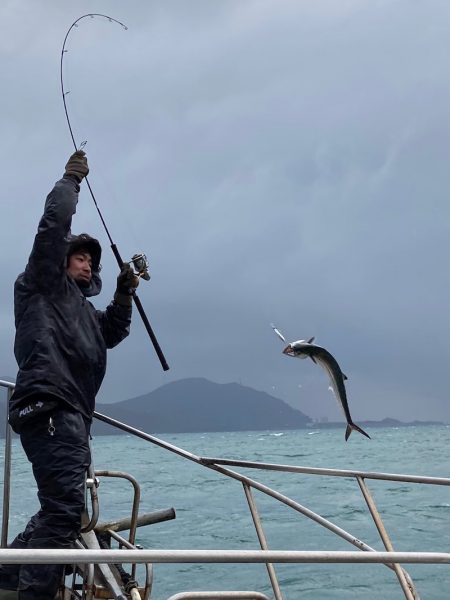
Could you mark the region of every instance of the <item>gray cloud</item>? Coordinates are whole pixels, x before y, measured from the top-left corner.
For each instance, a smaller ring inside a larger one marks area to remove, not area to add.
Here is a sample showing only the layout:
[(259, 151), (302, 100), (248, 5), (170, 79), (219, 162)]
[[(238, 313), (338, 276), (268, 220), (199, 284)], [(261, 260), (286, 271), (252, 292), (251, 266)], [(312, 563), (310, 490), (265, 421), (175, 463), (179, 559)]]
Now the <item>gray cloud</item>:
[[(70, 36), (65, 63), (67, 99), (77, 141), (87, 139), (92, 185), (111, 232), (125, 258), (142, 249), (151, 257), (152, 281), (138, 290), (172, 369), (164, 375), (136, 314), (131, 337), (109, 355), (110, 368), (99, 398), (104, 403), (144, 393), (170, 380), (202, 375), (220, 382), (237, 381), (273, 393), (313, 416), (339, 417), (324, 374), (310, 362), (288, 360), (268, 324), (273, 321), (294, 340), (313, 335), (336, 356), (348, 376), (349, 400), (355, 419), (392, 417), (449, 419), (446, 371), (448, 359), (450, 278), (447, 271), (450, 87), (447, 68), (450, 45), (447, 34), (450, 6), (437, 0), (427, 4), (383, 1), (303, 2), (284, 0), (134, 2), (131, 6), (113, 0), (97, 2), (95, 9), (127, 23), (128, 31), (100, 19), (84, 19)], [(1, 372), (14, 373), (12, 291), (13, 280), (26, 262), (46, 194), (60, 174), (72, 149), (59, 91), (59, 57), (63, 38), (72, 21), (93, 7), (83, 0), (75, 8), (41, 1), (20, 5), (4, 1), (0, 12), (5, 28), (1, 41), (3, 94), (1, 98), (3, 186), (2, 203)], [(104, 244), (104, 291), (95, 304), (102, 308), (113, 294), (116, 267), (91, 200), (83, 188), (73, 229), (98, 235)]]

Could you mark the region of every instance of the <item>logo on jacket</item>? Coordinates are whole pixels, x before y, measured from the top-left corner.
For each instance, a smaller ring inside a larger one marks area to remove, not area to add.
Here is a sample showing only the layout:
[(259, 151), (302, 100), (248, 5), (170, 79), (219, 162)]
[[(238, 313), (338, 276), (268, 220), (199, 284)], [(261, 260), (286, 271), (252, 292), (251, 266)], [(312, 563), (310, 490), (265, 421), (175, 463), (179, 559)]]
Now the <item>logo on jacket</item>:
[(33, 412), (33, 409), (31, 405), (29, 405), (20, 410), (19, 414), (19, 418), (22, 417), (23, 417)]

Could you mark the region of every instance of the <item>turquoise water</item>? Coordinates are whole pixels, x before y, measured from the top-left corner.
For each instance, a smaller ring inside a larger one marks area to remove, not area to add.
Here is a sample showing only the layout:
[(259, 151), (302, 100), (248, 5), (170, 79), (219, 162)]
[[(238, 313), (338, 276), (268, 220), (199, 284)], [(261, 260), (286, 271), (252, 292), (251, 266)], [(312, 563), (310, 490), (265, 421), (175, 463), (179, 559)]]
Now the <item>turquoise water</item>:
[[(148, 548), (193, 549), (258, 549), (258, 542), (242, 487), (240, 483), (139, 439), (119, 434), (93, 439), (95, 469), (124, 470), (136, 477), (142, 486), (141, 513), (174, 506), (177, 516), (175, 520), (139, 529), (137, 542)], [(158, 435), (162, 439), (197, 455), (308, 466), (449, 477), (450, 427), (425, 426), (410, 428), (371, 429), (372, 441), (353, 433), (348, 443), (344, 442), (344, 429), (277, 432), (250, 432)], [(450, 488), (369, 480), (368, 484), (396, 551), (450, 552)], [(239, 469), (245, 474), (276, 489), (331, 521), (378, 550), (384, 549), (356, 482), (350, 479)], [(275, 565), (284, 600), (314, 600), (360, 598), (367, 600), (404, 598), (393, 571), (379, 565), (304, 565)], [(188, 590), (252, 589), (273, 597), (264, 565), (155, 565), (152, 599), (165, 600), (175, 593)], [(355, 550), (350, 544), (273, 499), (254, 491), (269, 547), (276, 550)], [(25, 525), (28, 516), (37, 509), (36, 490), (27, 461), (15, 439), (13, 453), (11, 537)], [(440, 600), (447, 595), (450, 565), (406, 565), (423, 600)], [(131, 507), (130, 484), (120, 480), (103, 478), (99, 490), (101, 519), (128, 517)]]

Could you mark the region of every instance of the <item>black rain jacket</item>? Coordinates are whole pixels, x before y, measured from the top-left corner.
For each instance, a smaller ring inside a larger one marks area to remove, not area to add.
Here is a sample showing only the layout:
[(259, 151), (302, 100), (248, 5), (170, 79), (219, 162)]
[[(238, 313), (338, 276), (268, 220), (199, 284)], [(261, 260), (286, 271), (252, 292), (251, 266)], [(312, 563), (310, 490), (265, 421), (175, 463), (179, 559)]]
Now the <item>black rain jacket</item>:
[(96, 310), (87, 298), (101, 293), (101, 281), (98, 271), (93, 270), (90, 287), (81, 288), (66, 272), (66, 255), (69, 243), (72, 217), (76, 210), (79, 188), (77, 181), (72, 176), (64, 176), (55, 186), (47, 197), (44, 211), (25, 271), (19, 275), (15, 283), (14, 298), (16, 333), (14, 350), (19, 369), (15, 389), (9, 404), (10, 412), (24, 405), (26, 399), (36, 395), (50, 395), (66, 403), (91, 420), (95, 405), (95, 398), (105, 374), (107, 348), (112, 348), (128, 335), (131, 318), (131, 309), (112, 302), (105, 311)]

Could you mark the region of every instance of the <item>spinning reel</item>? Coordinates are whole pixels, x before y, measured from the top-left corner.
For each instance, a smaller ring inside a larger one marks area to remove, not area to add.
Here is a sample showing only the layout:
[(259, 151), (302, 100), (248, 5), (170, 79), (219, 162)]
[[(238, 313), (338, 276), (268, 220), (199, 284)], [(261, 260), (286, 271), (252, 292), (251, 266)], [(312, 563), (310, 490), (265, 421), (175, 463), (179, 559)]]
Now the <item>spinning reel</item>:
[(147, 257), (143, 252), (139, 254), (134, 254), (129, 262), (132, 263), (134, 268), (136, 272), (135, 274), (145, 280), (149, 281), (151, 277), (149, 271), (149, 263)]

